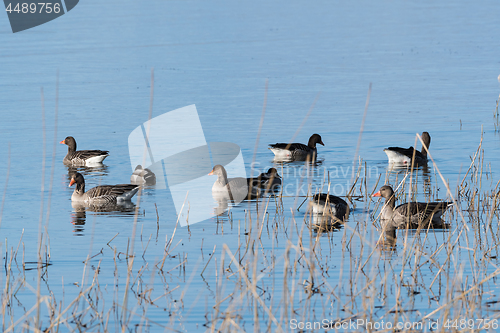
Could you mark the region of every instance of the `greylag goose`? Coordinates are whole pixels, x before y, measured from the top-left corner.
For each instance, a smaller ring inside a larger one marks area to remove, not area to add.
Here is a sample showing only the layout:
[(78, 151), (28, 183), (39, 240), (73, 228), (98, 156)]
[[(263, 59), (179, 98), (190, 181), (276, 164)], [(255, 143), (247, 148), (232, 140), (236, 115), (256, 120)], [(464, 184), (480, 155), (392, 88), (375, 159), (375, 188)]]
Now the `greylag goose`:
[(141, 184), (150, 185), (155, 185), (156, 183), (156, 177), (154, 173), (149, 169), (148, 168), (144, 168), (140, 165), (138, 165), (135, 169), (130, 179), (131, 183), (136, 184), (143, 185)]
[(307, 145), (299, 143), (281, 143), (271, 144), (269, 149), (274, 153), (277, 160), (292, 160), (300, 161), (305, 160), (308, 158), (312, 160), (316, 160), (317, 152), (316, 145), (320, 144), (324, 146), (320, 134), (313, 134), (310, 138)]
[(348, 219), (350, 211), (349, 206), (346, 201), (336, 196), (323, 193), (319, 193), (314, 195), (309, 204), (310, 209), (312, 210), (314, 226), (316, 228), (327, 229), (337, 228)]
[(110, 185), (103, 185), (95, 187), (86, 192), (85, 191), (85, 181), (83, 176), (79, 173), (73, 173), (69, 184), (70, 188), (73, 184), (77, 184), (71, 198), (72, 202), (81, 202), (86, 204), (99, 205), (111, 205), (128, 201), (136, 194), (139, 188), (137, 185), (128, 184)]
[(235, 178), (228, 178), (227, 173), (225, 169), (222, 165), (215, 165), (209, 175), (217, 175), (218, 177), (214, 184), (212, 188), (212, 193), (223, 194), (223, 195), (227, 194), (230, 200), (233, 200), (238, 202), (245, 199), (251, 199), (259, 197), (261, 193), (260, 189), (254, 185), (254, 180), (250, 178), (245, 178), (241, 177)]
[(85, 166), (86, 165), (98, 164), (102, 162), (108, 155), (108, 151), (94, 150), (84, 150), (78, 151), (76, 150), (77, 146), (75, 139), (70, 135), (60, 142), (60, 144), (66, 144), (68, 147), (68, 152), (63, 161), (64, 164), (71, 165)]
[(381, 187), (379, 191), (372, 196), (385, 198), (385, 202), (381, 212), (381, 218), (384, 229), (394, 230), (398, 228), (403, 228), (414, 229), (431, 227), (437, 229), (442, 229), (450, 227), (441, 218), (441, 216), (444, 212), (452, 203), (443, 201), (439, 202), (431, 202), (427, 203), (419, 202), (415, 202), (405, 203), (395, 207), (395, 201), (396, 199), (392, 187), (386, 185)]
[(273, 190), (273, 191), (278, 189), (282, 182), (281, 178), (278, 173), (278, 172), (275, 168), (271, 168), (265, 173), (261, 173), (258, 177), (253, 179), (253, 185), (263, 189)]
[[(390, 147), (383, 150), (388, 155), (389, 163), (403, 165), (407, 166), (411, 166), (413, 155), (415, 155), (414, 165), (419, 166), (426, 165), (428, 160), (427, 157), (427, 153), (426, 148), (422, 147), (421, 151), (416, 150), (412, 146), (408, 148)], [(428, 132), (423, 132), (421, 136), (423, 142), (426, 147), (429, 148), (431, 140), (431, 138)]]

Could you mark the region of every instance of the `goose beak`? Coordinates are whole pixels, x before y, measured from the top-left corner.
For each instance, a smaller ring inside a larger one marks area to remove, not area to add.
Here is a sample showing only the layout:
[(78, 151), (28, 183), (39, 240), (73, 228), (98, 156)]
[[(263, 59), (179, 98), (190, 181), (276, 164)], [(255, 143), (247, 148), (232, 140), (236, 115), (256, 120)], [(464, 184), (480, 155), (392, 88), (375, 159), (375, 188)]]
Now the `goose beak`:
[(70, 182), (68, 187), (70, 187), (75, 183), (77, 182), (72, 178)]
[(63, 140), (58, 143), (62, 144), (65, 144), (65, 140)]
[(321, 141), (318, 143), (324, 146), (324, 143)]
[(213, 170), (208, 174), (209, 175), (213, 175)]
[(380, 191), (377, 192), (372, 195), (372, 197), (381, 197)]

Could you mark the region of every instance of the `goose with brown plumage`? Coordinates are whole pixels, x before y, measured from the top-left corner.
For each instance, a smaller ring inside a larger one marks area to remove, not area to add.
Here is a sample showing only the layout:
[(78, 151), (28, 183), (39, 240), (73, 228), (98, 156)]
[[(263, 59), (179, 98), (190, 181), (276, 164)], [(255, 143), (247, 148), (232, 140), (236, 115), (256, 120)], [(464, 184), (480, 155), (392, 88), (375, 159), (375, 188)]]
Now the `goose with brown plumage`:
[(101, 185), (93, 188), (86, 192), (85, 191), (85, 181), (83, 176), (79, 173), (74, 173), (71, 178), (69, 185), (70, 187), (76, 183), (76, 186), (71, 198), (72, 202), (79, 202), (87, 204), (100, 205), (111, 205), (129, 201), (137, 192), (139, 188), (137, 185), (129, 184), (107, 185)]
[[(390, 147), (383, 150), (387, 154), (390, 164), (400, 165), (407, 166), (411, 166), (413, 155), (414, 157), (414, 165), (419, 166), (426, 165), (428, 161), (426, 148), (422, 147), (421, 151), (416, 150), (412, 146), (408, 148), (394, 147)], [(428, 132), (423, 132), (421, 136), (423, 142), (425, 147), (429, 148), (431, 140), (431, 138)]]
[(95, 150), (86, 150), (76, 151), (77, 147), (76, 140), (71, 136), (69, 136), (60, 142), (60, 144), (64, 144), (68, 146), (68, 152), (64, 159), (63, 158), (63, 163), (67, 165), (80, 166), (89, 166), (102, 163), (103, 160), (109, 155), (109, 151)]
[(317, 156), (317, 150), (316, 145), (320, 144), (324, 146), (321, 136), (318, 134), (313, 134), (310, 138), (307, 145), (299, 143), (281, 143), (271, 144), (269, 149), (275, 154), (275, 160), (292, 161), (296, 161), (315, 160)]
[(222, 165), (215, 165), (212, 171), (207, 175), (217, 175), (218, 177), (213, 186), (212, 189), (213, 194), (227, 196), (229, 200), (239, 201), (247, 199), (253, 199), (258, 197), (261, 195), (261, 191), (258, 186), (254, 185), (254, 178), (245, 178), (241, 177), (235, 178), (228, 178), (227, 173), (225, 169)]
[(425, 228), (443, 229), (450, 227), (440, 218), (444, 211), (453, 203), (444, 201), (427, 203), (421, 202), (415, 202), (405, 203), (395, 207), (395, 197), (394, 192), (391, 186), (386, 185), (381, 187), (379, 191), (372, 196), (385, 198), (385, 202), (381, 212), (381, 219), (383, 227), (387, 230), (392, 231), (398, 228), (416, 229)]

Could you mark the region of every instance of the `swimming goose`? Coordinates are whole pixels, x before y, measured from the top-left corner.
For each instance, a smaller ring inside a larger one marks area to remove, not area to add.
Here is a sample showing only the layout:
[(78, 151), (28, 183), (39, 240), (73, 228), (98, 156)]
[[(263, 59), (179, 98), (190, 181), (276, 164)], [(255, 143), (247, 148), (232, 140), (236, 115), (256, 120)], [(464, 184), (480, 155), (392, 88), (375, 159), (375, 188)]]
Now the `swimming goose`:
[(82, 166), (87, 165), (98, 164), (102, 162), (108, 155), (108, 151), (94, 150), (84, 150), (78, 151), (76, 150), (77, 146), (75, 139), (70, 135), (60, 142), (60, 144), (66, 144), (68, 147), (68, 152), (63, 161), (64, 164), (73, 165), (80, 165)]
[(136, 184), (143, 185), (141, 184), (150, 185), (155, 185), (156, 183), (156, 177), (154, 173), (149, 169), (147, 168), (143, 169), (142, 165), (137, 165), (130, 179), (131, 183)]
[(306, 145), (299, 143), (281, 143), (271, 144), (269, 149), (274, 153), (277, 160), (295, 160), (300, 161), (305, 160), (309, 157), (312, 161), (316, 159), (317, 153), (316, 144), (320, 144), (324, 146), (320, 134), (313, 134), (310, 138), (308, 144)]
[(74, 173), (71, 178), (69, 185), (70, 187), (76, 183), (76, 186), (71, 198), (72, 202), (82, 202), (86, 204), (101, 205), (115, 204), (128, 201), (136, 194), (139, 188), (137, 185), (128, 184), (110, 185), (103, 185), (95, 187), (86, 192), (85, 191), (85, 181), (83, 176), (79, 173)]
[(323, 193), (319, 193), (314, 195), (309, 203), (309, 207), (312, 211), (313, 216), (313, 227), (327, 230), (340, 227), (341, 224), (347, 221), (350, 211), (349, 207), (346, 201), (336, 196)]
[(253, 185), (268, 190), (273, 190), (273, 191), (278, 189), (282, 182), (281, 178), (278, 173), (278, 172), (275, 168), (271, 168), (265, 173), (261, 173), (257, 178), (253, 178)]
[(212, 188), (212, 192), (219, 194), (228, 195), (230, 200), (239, 201), (246, 199), (251, 199), (259, 197), (261, 193), (260, 189), (254, 185), (254, 179), (241, 177), (235, 178), (227, 178), (227, 173), (225, 169), (222, 165), (217, 165), (213, 167), (213, 170), (207, 175), (217, 175), (218, 177), (214, 184)]
[[(412, 147), (407, 148), (394, 147), (390, 147), (383, 150), (388, 155), (389, 163), (394, 164), (399, 164), (407, 166), (411, 165), (413, 154), (415, 154), (415, 165), (419, 166), (427, 164), (427, 152), (423, 146), (420, 152)], [(423, 132), (421, 136), (423, 142), (426, 147), (429, 148), (431, 140), (430, 136), (428, 132)]]
[(385, 198), (385, 202), (381, 212), (381, 218), (383, 226), (390, 229), (403, 228), (414, 229), (432, 227), (430, 228), (441, 229), (450, 227), (441, 218), (441, 216), (448, 206), (452, 205), (452, 203), (443, 201), (439, 202), (431, 202), (427, 203), (419, 202), (415, 202), (405, 203), (395, 207), (395, 197), (392, 187), (386, 185), (381, 187), (379, 191), (372, 196)]
[(349, 216), (350, 210), (348, 205), (346, 201), (337, 196), (331, 195), (324, 193), (315, 194), (309, 204), (312, 209), (313, 214), (317, 214), (330, 215), (343, 222), (347, 220)]

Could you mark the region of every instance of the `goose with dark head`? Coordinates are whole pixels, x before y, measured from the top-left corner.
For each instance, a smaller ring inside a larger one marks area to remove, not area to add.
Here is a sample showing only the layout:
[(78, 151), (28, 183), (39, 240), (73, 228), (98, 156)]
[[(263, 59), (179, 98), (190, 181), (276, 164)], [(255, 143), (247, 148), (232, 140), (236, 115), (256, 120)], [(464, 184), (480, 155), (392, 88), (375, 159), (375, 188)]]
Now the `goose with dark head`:
[(85, 181), (83, 176), (79, 172), (72, 174), (69, 185), (70, 187), (76, 184), (75, 189), (72, 195), (71, 200), (74, 202), (80, 202), (86, 204), (101, 205), (116, 204), (122, 202), (129, 201), (137, 192), (139, 188), (137, 185), (129, 184), (107, 185), (101, 185), (93, 188), (86, 192), (85, 191)]
[(67, 165), (78, 166), (91, 166), (97, 164), (101, 164), (104, 159), (109, 155), (109, 151), (97, 150), (84, 150), (76, 151), (77, 147), (76, 140), (71, 136), (69, 136), (60, 142), (60, 144), (64, 144), (68, 146), (68, 152), (64, 159), (63, 158), (63, 163)]
[(421, 136), (423, 144), (421, 151), (419, 151), (412, 147), (407, 148), (395, 147), (390, 147), (383, 150), (388, 155), (389, 163), (398, 166), (412, 166), (412, 159), (415, 166), (422, 166), (427, 165), (428, 160), (427, 153), (427, 149), (429, 149), (431, 138), (428, 132), (423, 132)]
[(317, 150), (316, 145), (320, 144), (324, 146), (321, 136), (318, 134), (313, 134), (309, 139), (308, 144), (306, 145), (299, 143), (281, 143), (271, 144), (269, 149), (275, 154), (275, 159), (285, 161), (303, 161), (308, 160), (312, 161), (316, 160), (317, 154)]

